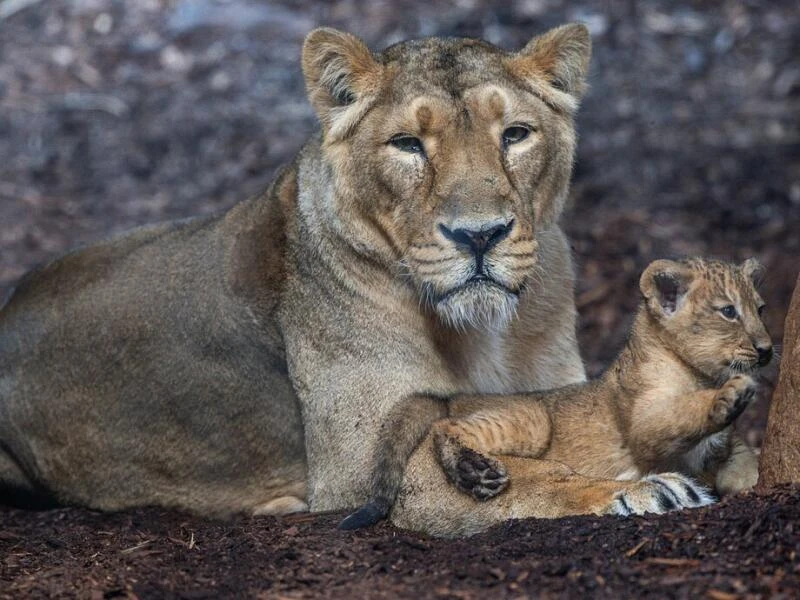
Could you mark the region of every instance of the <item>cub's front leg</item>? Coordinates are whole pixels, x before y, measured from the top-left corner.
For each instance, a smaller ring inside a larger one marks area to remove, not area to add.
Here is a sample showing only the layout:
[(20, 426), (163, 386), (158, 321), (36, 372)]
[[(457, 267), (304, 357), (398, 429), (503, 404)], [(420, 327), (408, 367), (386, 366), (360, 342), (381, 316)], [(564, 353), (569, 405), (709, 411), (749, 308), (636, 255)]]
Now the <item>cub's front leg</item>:
[(659, 464), (671, 461), (689, 451), (705, 438), (722, 430), (732, 424), (755, 397), (758, 384), (750, 377), (742, 374), (731, 377), (720, 389), (704, 390), (670, 399), (664, 399), (657, 390), (645, 394), (636, 400), (632, 411), (628, 442), (641, 469), (647, 471), (657, 468)]
[[(758, 387), (756, 382), (751, 377), (744, 375), (736, 375), (728, 380), (718, 391), (709, 418), (713, 427), (720, 427), (721, 433), (705, 439), (709, 442), (715, 438), (721, 438), (717, 443), (699, 444), (693, 452), (700, 452), (706, 456), (700, 456), (694, 462), (704, 465), (714, 465), (710, 470), (708, 479), (720, 495), (724, 496), (752, 488), (756, 484), (758, 477), (758, 458), (749, 446), (732, 429), (733, 422), (751, 402), (756, 395)], [(724, 443), (722, 447), (714, 447), (719, 443)]]
[(500, 494), (508, 485), (509, 480), (505, 464), (486, 454), (503, 454), (534, 458), (541, 456), (548, 448), (552, 433), (550, 415), (542, 404), (533, 400), (516, 402), (512, 400), (511, 406), (480, 410), (467, 416), (442, 420), (433, 425), (432, 434), (437, 457), (448, 479), (460, 490), (478, 500), (486, 500)]
[(732, 424), (756, 396), (758, 386), (754, 379), (747, 375), (739, 374), (730, 378), (715, 394), (713, 404), (709, 416), (709, 427), (712, 431), (719, 431)]
[(758, 481), (758, 457), (748, 445), (740, 438), (736, 432), (732, 432), (732, 438), (730, 444), (730, 454), (717, 471), (714, 481), (715, 488), (721, 496), (732, 494), (752, 488)]

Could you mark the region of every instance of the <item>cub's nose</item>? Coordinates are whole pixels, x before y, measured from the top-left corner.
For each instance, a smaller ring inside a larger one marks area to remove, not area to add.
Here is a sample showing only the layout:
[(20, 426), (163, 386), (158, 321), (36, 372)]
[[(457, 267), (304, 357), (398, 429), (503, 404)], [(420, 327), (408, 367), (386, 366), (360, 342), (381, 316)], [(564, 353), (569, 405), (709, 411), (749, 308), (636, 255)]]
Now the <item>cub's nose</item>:
[(755, 346), (758, 356), (758, 362), (759, 366), (764, 366), (769, 363), (772, 358), (773, 354), (773, 349), (771, 345), (766, 345), (764, 346)]
[(444, 236), (459, 246), (469, 250), (478, 255), (482, 255), (490, 250), (509, 235), (513, 227), (514, 220), (510, 219), (509, 221), (500, 223), (495, 222), (486, 224), (476, 227), (465, 228), (465, 227), (451, 229), (443, 224), (439, 224), (439, 229)]

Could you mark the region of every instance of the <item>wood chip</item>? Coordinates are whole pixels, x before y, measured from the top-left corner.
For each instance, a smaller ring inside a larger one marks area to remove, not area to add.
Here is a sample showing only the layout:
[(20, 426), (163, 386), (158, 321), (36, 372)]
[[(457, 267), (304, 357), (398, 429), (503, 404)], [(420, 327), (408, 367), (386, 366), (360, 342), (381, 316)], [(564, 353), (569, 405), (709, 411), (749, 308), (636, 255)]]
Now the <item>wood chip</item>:
[(120, 551), (121, 554), (126, 554), (134, 552), (150, 544), (154, 540), (147, 540), (143, 542), (132, 547), (127, 548)]
[(625, 556), (629, 558), (633, 557), (637, 552), (649, 542), (652, 541), (648, 538), (644, 538), (642, 541), (629, 550), (625, 552)]
[(644, 562), (657, 565), (677, 567), (698, 567), (701, 563), (699, 560), (695, 559), (669, 558), (653, 557), (644, 559)]

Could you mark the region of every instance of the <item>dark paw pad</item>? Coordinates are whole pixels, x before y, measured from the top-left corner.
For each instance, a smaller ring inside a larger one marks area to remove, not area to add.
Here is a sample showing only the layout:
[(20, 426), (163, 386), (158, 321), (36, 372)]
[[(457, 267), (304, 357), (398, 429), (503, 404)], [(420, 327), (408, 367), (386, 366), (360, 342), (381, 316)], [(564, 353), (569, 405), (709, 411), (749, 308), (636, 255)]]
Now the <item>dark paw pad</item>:
[(508, 477), (505, 468), (500, 462), (482, 455), (468, 448), (461, 448), (456, 463), (456, 471), (453, 475), (454, 482), (459, 489), (478, 500), (486, 500), (499, 494), (507, 487)]

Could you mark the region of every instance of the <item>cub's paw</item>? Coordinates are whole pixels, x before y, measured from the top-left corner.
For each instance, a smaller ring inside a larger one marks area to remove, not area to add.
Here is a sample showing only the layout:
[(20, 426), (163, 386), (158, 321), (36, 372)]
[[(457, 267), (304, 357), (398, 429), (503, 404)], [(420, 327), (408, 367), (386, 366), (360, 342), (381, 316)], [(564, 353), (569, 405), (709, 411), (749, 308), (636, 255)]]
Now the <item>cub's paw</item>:
[(445, 435), (436, 437), (436, 447), (440, 463), (449, 480), (461, 491), (480, 501), (484, 501), (496, 496), (507, 488), (509, 480), (505, 466), (499, 461), (481, 454), (461, 444), (456, 440)]
[(730, 425), (744, 410), (756, 396), (758, 385), (754, 379), (747, 375), (739, 374), (732, 377), (717, 391), (711, 411), (710, 418), (713, 424), (720, 429)]
[(715, 499), (706, 488), (701, 486), (689, 478), (677, 473), (650, 474), (622, 491), (616, 494), (610, 508), (609, 513), (621, 516), (627, 516), (633, 514), (655, 513), (660, 514), (668, 511), (699, 507), (713, 503)]
[(718, 471), (715, 482), (715, 487), (718, 493), (722, 496), (736, 493), (753, 488), (756, 484), (759, 476), (758, 463), (758, 458), (751, 449), (744, 444), (744, 443), (734, 445), (733, 453)]

